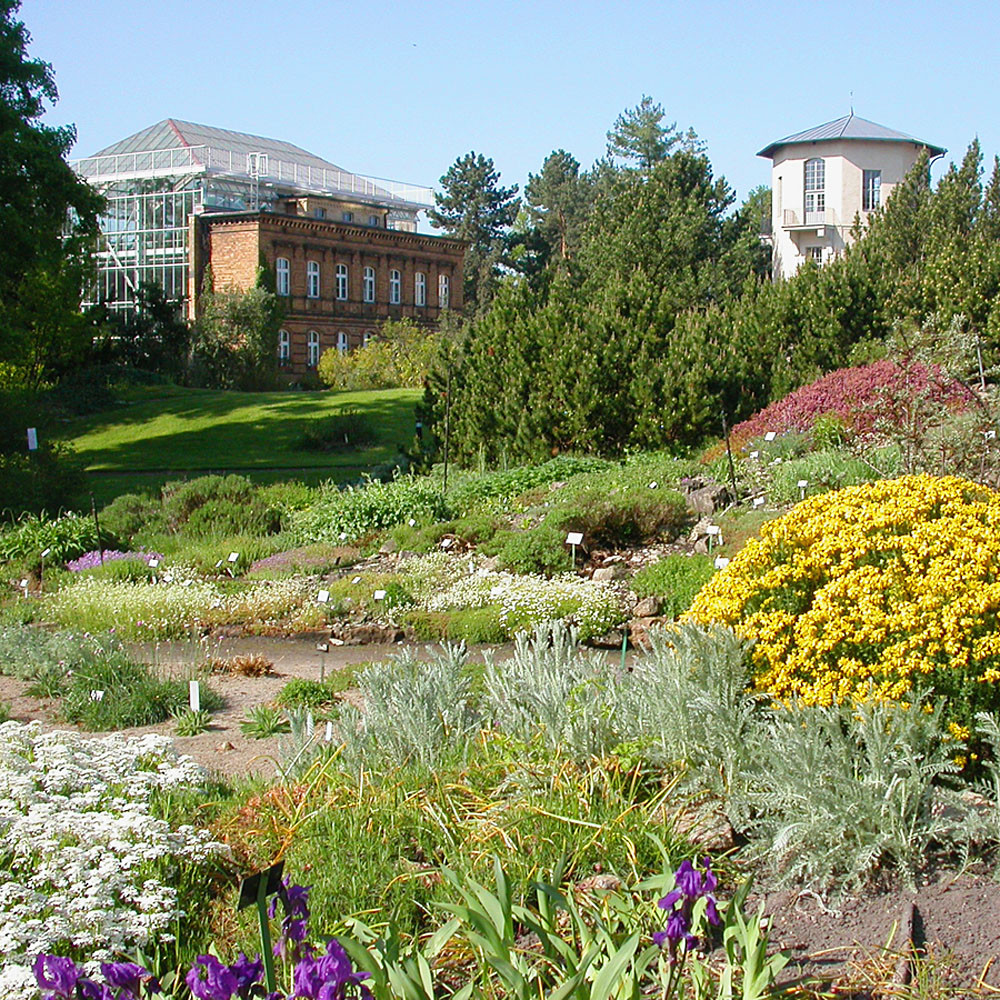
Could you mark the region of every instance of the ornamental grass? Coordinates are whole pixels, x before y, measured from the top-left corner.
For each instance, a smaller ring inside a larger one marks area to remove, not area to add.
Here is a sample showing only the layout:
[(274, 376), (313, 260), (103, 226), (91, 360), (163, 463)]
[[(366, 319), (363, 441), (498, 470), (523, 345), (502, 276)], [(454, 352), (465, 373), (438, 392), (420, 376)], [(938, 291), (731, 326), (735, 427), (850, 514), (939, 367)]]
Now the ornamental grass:
[(1000, 494), (960, 478), (917, 475), (851, 487), (805, 500), (784, 516), (766, 524), (729, 565), (700, 591), (685, 619), (697, 622), (722, 622), (754, 642), (752, 654), (756, 688), (783, 702), (798, 700), (807, 705), (826, 705), (853, 699), (909, 699), (916, 693), (932, 691), (934, 699), (946, 698), (948, 719), (969, 721), (975, 711), (997, 707), (1000, 675)]

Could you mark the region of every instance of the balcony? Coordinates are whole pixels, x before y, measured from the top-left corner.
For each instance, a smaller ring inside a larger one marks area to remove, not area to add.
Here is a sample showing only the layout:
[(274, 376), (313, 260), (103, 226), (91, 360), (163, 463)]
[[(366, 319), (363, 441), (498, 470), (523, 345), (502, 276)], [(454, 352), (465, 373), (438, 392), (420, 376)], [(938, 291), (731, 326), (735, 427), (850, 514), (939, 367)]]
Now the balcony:
[(782, 228), (788, 230), (809, 230), (820, 229), (828, 225), (835, 225), (836, 221), (832, 210), (828, 209), (802, 213), (797, 210), (789, 209), (783, 209), (783, 215)]

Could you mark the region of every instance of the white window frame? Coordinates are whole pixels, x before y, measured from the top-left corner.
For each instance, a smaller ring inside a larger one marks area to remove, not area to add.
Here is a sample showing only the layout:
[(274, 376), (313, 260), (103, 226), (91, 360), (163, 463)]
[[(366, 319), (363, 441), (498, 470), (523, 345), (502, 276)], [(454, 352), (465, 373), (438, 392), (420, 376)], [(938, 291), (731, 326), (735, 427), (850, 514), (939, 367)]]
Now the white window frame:
[(807, 246), (805, 249), (805, 253), (806, 259), (814, 262), (818, 266), (822, 266), (824, 259), (824, 246)]
[(307, 262), (307, 298), (318, 299), (320, 296), (320, 264), (316, 261), (311, 260)]
[(338, 331), (337, 336), (337, 349), (340, 354), (347, 354), (349, 346), (348, 335), (343, 331)]
[(320, 336), (318, 332), (314, 330), (309, 330), (307, 338), (307, 368), (317, 368), (320, 356)]
[(342, 222), (349, 223), (353, 223), (354, 219), (354, 213), (350, 211), (342, 211)]
[(368, 220), (369, 226), (374, 227), (381, 227), (380, 219), (378, 215), (369, 215)]
[(862, 185), (862, 211), (873, 211), (879, 208), (881, 203), (881, 170), (863, 170)]
[(401, 273), (397, 268), (390, 270), (389, 297), (389, 301), (390, 305), (399, 305), (401, 302)]
[(290, 295), (290, 262), (288, 258), (278, 257), (275, 262), (276, 288), (276, 294), (280, 296), (286, 297)]
[(423, 272), (419, 271), (414, 274), (414, 305), (417, 307), (426, 307), (426, 276)]
[(363, 272), (363, 301), (367, 303), (374, 303), (376, 300), (376, 273), (374, 268), (370, 266), (365, 266)]
[(290, 348), (290, 333), (283, 329), (279, 331), (278, 340), (278, 361), (279, 365), (285, 365), (289, 363), (291, 355)]
[(346, 301), (349, 296), (349, 270), (346, 264), (341, 263), (336, 265), (336, 298), (341, 301)]
[(450, 299), (450, 282), (448, 274), (440, 274), (438, 281), (438, 308), (445, 309), (449, 307)]
[(825, 212), (825, 160), (818, 157), (807, 160), (804, 165), (804, 210), (807, 224), (811, 214)]

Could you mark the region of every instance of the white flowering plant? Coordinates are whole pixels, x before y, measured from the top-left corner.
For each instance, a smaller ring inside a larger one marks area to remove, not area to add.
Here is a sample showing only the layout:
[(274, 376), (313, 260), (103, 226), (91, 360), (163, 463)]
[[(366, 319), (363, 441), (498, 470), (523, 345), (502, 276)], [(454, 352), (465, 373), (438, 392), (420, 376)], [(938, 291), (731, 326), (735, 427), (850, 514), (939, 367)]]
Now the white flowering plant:
[(38, 723), (7, 722), (0, 726), (0, 856), (3, 860), (0, 890), (0, 994), (3, 998), (37, 997), (30, 966), (40, 951), (86, 957), (89, 968), (125, 952), (168, 940), (175, 921), (183, 915), (176, 886), (181, 868), (215, 866), (227, 856), (228, 849), (205, 832), (186, 825), (175, 828), (155, 815), (152, 802), (159, 793), (200, 787), (205, 772), (189, 758), (177, 755), (169, 738), (153, 734), (89, 739), (70, 732), (43, 733)]

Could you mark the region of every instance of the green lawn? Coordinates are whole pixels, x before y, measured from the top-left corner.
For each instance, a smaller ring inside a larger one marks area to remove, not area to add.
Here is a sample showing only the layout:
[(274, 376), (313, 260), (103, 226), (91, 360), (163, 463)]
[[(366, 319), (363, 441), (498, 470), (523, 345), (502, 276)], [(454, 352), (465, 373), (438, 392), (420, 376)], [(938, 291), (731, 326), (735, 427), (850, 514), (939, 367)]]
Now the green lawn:
[[(400, 389), (365, 392), (295, 392), (247, 393), (157, 386), (137, 390), (114, 409), (78, 419), (67, 426), (66, 437), (86, 465), (91, 488), (101, 502), (126, 491), (157, 488), (168, 479), (213, 472), (239, 472), (259, 482), (296, 478), (312, 483), (325, 479), (347, 480), (396, 455), (400, 444), (412, 441), (418, 390)], [(326, 453), (301, 450), (298, 444), (307, 425), (346, 408), (360, 412), (377, 435), (376, 445), (360, 450)]]

